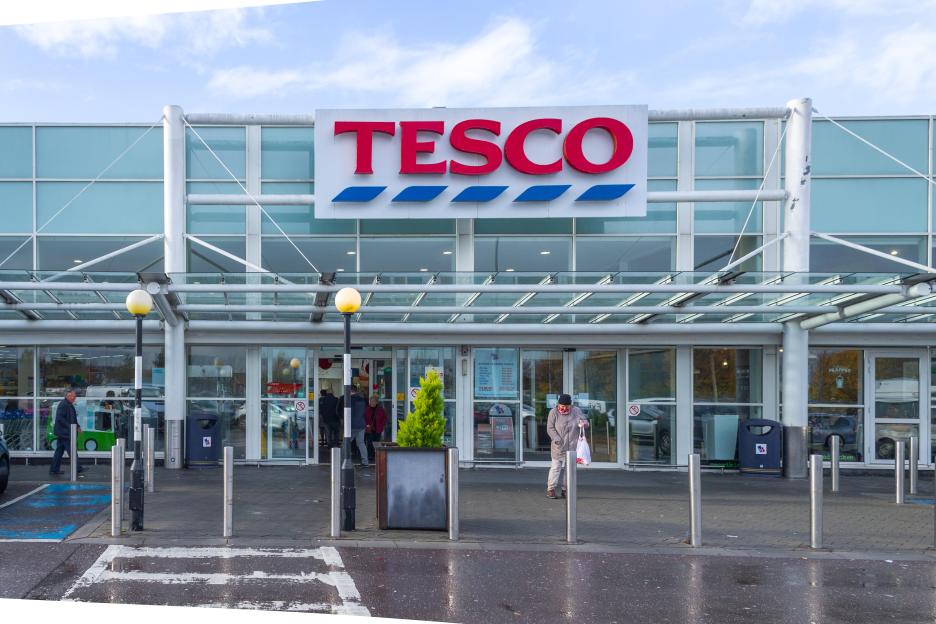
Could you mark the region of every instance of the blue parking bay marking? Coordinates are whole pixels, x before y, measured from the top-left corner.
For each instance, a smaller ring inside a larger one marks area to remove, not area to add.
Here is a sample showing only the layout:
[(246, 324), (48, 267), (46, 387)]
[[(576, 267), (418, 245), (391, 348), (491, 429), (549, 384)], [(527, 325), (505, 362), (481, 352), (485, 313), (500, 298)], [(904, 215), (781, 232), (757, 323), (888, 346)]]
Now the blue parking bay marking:
[(0, 541), (62, 541), (110, 503), (110, 486), (105, 484), (54, 483), (32, 495), (23, 498), (0, 510)]

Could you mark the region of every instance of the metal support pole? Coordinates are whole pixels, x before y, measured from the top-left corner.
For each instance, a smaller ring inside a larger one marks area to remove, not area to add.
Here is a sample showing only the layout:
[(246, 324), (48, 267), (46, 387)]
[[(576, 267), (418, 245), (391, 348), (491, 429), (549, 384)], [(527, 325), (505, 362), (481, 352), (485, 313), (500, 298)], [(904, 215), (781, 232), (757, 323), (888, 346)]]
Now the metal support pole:
[[(344, 398), (343, 402), (344, 434), (342, 448), (342, 501), (344, 514), (343, 529), (349, 531), (355, 530), (356, 493), (355, 480), (350, 448), (351, 436), (351, 357), (350, 353), (351, 345), (350, 335), (351, 329), (351, 314), (343, 312), (344, 324), (344, 343), (343, 368)], [(367, 450), (361, 449), (363, 455)]]
[(895, 444), (895, 476), (896, 504), (903, 504), (905, 500), (905, 444), (903, 440), (897, 440)]
[(126, 486), (126, 438), (120, 438), (116, 440), (119, 454), (118, 468), (119, 488), (119, 521), (122, 527), (124, 516), (124, 509)]
[(577, 543), (577, 511), (576, 507), (577, 495), (577, 482), (576, 473), (577, 459), (575, 450), (566, 451), (566, 494), (567, 498), (566, 517), (566, 538), (568, 543)]
[(119, 444), (115, 444), (111, 449), (111, 466), (112, 470), (111, 477), (112, 494), (111, 507), (111, 537), (119, 537), (122, 529), (121, 515), (122, 495), (121, 471), (120, 467), (122, 463), (121, 448)]
[(916, 436), (910, 436), (909, 441), (909, 493), (913, 495), (917, 494), (918, 484), (918, 471), (919, 449), (919, 438)]
[(458, 452), (458, 448), (449, 448), (447, 451), (448, 469), (448, 505), (447, 510), (449, 539), (456, 542), (459, 538), (459, 465)]
[(701, 481), (700, 454), (693, 453), (688, 456), (689, 474), (690, 502), (690, 545), (694, 547), (701, 547), (702, 535), (701, 492)]
[(821, 454), (814, 454), (810, 456), (810, 503), (811, 525), (811, 547), (815, 549), (822, 548), (823, 529), (822, 520), (823, 494), (823, 462)]
[(146, 460), (145, 464), (146, 470), (146, 478), (145, 482), (147, 492), (153, 493), (155, 488), (154, 482), (155, 464), (155, 428), (149, 425), (146, 429), (145, 443), (146, 449)]
[(68, 448), (70, 464), (70, 478), (71, 482), (77, 482), (78, 469), (77, 450), (77, 444), (78, 428), (77, 424), (71, 424), (70, 427), (69, 450)]
[(142, 331), (143, 315), (136, 315), (136, 345), (135, 368), (135, 397), (133, 439), (133, 462), (131, 466), (131, 485), (129, 495), (129, 504), (131, 512), (131, 531), (143, 531), (144, 499), (144, 481), (142, 451)]
[(331, 463), (330, 467), (331, 475), (331, 510), (330, 537), (337, 538), (341, 536), (341, 460), (342, 450), (338, 447), (331, 447)]
[(224, 475), (223, 490), (223, 537), (227, 538), (232, 536), (233, 528), (233, 488), (234, 484), (233, 465), (233, 446), (225, 446), (223, 450), (223, 471)]
[(840, 442), (841, 439), (837, 434), (831, 437), (831, 455), (830, 459), (831, 471), (831, 480), (832, 482), (831, 489), (833, 493), (838, 493), (840, 484), (839, 479)]

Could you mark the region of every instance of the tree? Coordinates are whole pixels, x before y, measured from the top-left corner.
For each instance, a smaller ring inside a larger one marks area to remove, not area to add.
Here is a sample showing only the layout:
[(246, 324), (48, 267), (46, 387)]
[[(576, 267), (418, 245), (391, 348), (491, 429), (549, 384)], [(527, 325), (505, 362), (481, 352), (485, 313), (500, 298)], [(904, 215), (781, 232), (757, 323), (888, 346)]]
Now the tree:
[(446, 422), (444, 415), (444, 400), (442, 394), (442, 381), (437, 372), (433, 370), (428, 373), (425, 378), (420, 377), (420, 388), (414, 400), (414, 410), (405, 420), (400, 423), (397, 438), (398, 444), (402, 447), (427, 448), (441, 448)]

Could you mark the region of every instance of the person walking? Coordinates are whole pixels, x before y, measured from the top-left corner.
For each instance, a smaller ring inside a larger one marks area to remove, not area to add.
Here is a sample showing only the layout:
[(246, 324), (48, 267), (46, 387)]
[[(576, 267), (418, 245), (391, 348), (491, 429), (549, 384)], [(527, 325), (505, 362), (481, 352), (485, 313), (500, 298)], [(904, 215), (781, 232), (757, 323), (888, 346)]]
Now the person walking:
[(327, 446), (331, 448), (339, 445), (339, 419), (337, 411), (338, 399), (330, 392), (326, 389), (322, 389), (319, 401), (319, 408), (320, 418), (325, 431), (325, 437)]
[(364, 411), (365, 425), (365, 443), (368, 449), (368, 455), (372, 458), (376, 456), (373, 444), (382, 440), (384, 431), (387, 423), (387, 413), (379, 403), (376, 392), (370, 395), (367, 406)]
[[(588, 422), (579, 408), (572, 405), (571, 395), (562, 394), (558, 396), (557, 406), (549, 412), (547, 422), (547, 433), (551, 440), (551, 465), (548, 475), (546, 497), (557, 500), (556, 488), (560, 485), (562, 472), (565, 467), (566, 451), (575, 450), (578, 440), (580, 429), (588, 426)], [(565, 489), (560, 491), (565, 497)]]
[[(360, 454), (362, 467), (369, 467), (369, 460), (367, 447), (365, 443), (365, 434), (366, 422), (364, 417), (364, 413), (366, 402), (357, 386), (353, 386), (351, 392), (350, 399), (351, 421), (351, 436), (353, 441), (356, 445)], [(344, 396), (338, 401), (338, 412), (343, 418), (344, 410)]]
[[(71, 424), (77, 424), (77, 415), (74, 405), (77, 394), (73, 391), (68, 391), (65, 396), (64, 400), (60, 401), (57, 407), (53, 428), (53, 433), (57, 442), (49, 475), (61, 475), (61, 463), (64, 453), (69, 452), (69, 460), (76, 463), (78, 474), (85, 471), (80, 464), (77, 456), (71, 457), (70, 446)], [(81, 431), (79, 426), (76, 431), (79, 435)]]

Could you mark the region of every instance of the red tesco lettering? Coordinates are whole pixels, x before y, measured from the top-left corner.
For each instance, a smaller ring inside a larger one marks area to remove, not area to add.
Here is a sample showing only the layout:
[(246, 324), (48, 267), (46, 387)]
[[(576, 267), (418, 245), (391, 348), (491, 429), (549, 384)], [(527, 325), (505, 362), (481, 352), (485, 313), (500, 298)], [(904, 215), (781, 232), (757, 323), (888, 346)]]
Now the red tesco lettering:
[[(543, 163), (534, 162), (526, 153), (525, 145), (528, 137), (535, 132), (549, 133), (561, 138), (563, 121), (556, 118), (543, 118), (526, 121), (513, 128), (504, 141), (503, 151), (494, 139), (501, 136), (502, 126), (500, 121), (485, 119), (470, 119), (455, 123), (448, 136), (451, 147), (459, 153), (480, 156), (484, 162), (480, 164), (467, 164), (456, 159), (419, 162), (419, 154), (434, 154), (437, 138), (445, 135), (445, 121), (400, 121), (400, 174), (452, 174), (477, 176), (492, 173), (500, 167), (505, 159), (514, 170), (528, 175), (544, 175), (561, 172), (565, 164), (582, 173), (591, 174), (607, 173), (624, 165), (632, 155), (634, 148), (634, 138), (626, 124), (614, 118), (596, 117), (583, 120), (572, 127), (562, 140), (561, 156), (551, 162)], [(334, 136), (352, 132), (356, 137), (356, 157), (355, 174), (373, 174), (373, 146), (378, 134), (394, 138), (397, 125), (393, 122), (359, 121), (335, 121)], [(606, 162), (597, 163), (590, 161), (584, 152), (583, 145), (586, 135), (592, 131), (603, 131), (611, 138), (613, 152)]]

